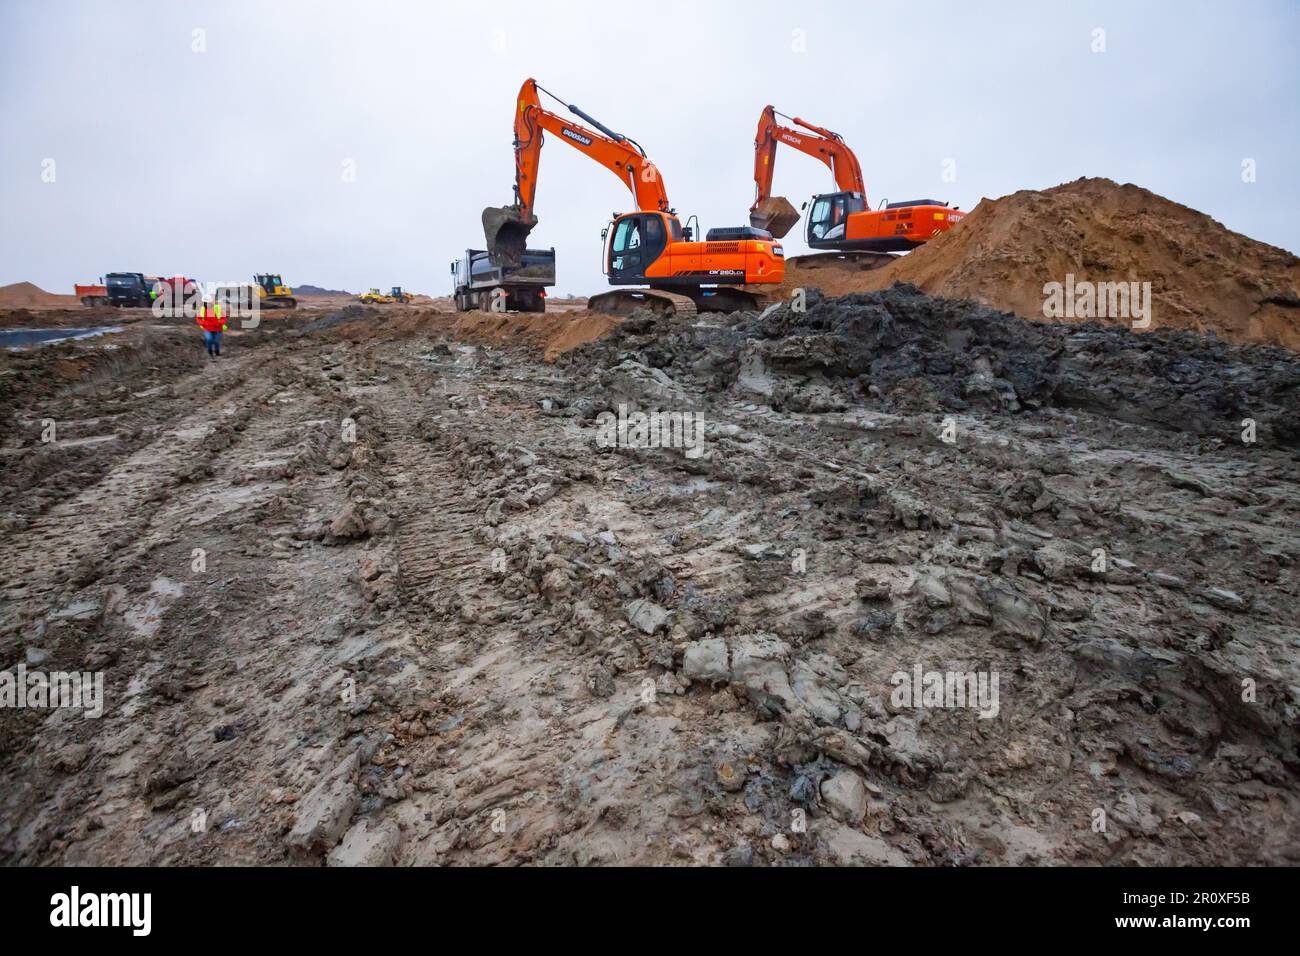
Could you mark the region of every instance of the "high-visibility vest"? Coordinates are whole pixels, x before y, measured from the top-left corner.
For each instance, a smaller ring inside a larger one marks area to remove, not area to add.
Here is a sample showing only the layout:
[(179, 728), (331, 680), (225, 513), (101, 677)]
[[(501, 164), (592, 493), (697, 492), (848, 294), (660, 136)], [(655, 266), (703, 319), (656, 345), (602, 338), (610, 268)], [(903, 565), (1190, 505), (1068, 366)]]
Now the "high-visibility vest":
[(206, 331), (224, 331), (227, 325), (221, 309), (220, 302), (202, 303), (196, 321)]

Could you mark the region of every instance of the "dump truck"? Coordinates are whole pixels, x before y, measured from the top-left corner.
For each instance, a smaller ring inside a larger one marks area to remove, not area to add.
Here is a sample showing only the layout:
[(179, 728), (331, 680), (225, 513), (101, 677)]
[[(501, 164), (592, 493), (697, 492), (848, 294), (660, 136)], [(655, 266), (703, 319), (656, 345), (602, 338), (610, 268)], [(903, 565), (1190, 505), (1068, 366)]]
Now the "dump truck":
[(74, 284), (74, 293), (82, 305), (88, 307), (110, 305), (107, 287), (102, 276), (97, 284)]
[(115, 307), (149, 307), (155, 296), (154, 285), (144, 274), (136, 272), (119, 272), (106, 274), (106, 292), (109, 304)]
[[(519, 265), (499, 265), (493, 262), (487, 250), (467, 249), (463, 257), (452, 262), (450, 270), (453, 278), (453, 296), (457, 310), (545, 312), (546, 288), (556, 283), (555, 250), (525, 249)], [(500, 302), (494, 309), (494, 302)]]

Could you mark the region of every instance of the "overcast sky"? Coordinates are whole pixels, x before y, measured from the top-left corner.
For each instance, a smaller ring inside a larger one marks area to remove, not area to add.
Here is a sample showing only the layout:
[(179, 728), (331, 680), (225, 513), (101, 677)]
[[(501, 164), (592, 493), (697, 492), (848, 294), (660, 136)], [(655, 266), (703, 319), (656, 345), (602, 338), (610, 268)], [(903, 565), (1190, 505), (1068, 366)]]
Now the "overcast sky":
[[(696, 0), (692, 2), (305, 2), (0, 0), (0, 284), (28, 280), (55, 292), (119, 269), (233, 282), (270, 269), (288, 281), (353, 290), (397, 284), (434, 295), (448, 292), (448, 262), (467, 246), (482, 246), (479, 210), (511, 201), (513, 97), (528, 75), (642, 145), (661, 170), (674, 206), (710, 227), (745, 223), (753, 196), (752, 147), (758, 113), (767, 102), (842, 133), (861, 159), (870, 201), (933, 198), (972, 208), (980, 199), (1096, 175), (1133, 182), (1207, 213), (1249, 236), (1300, 252), (1300, 5), (1295, 2), (1063, 2), (871, 2), (867, 0)], [(530, 244), (557, 247), (560, 293), (602, 289), (599, 234), (611, 213), (631, 208), (627, 188), (556, 137), (547, 137), (537, 195), (538, 226)], [(779, 154), (775, 190), (798, 204), (831, 186), (824, 166), (785, 150)], [(803, 250), (800, 225), (786, 240), (788, 254)], [(1242, 160), (1255, 160), (1256, 182), (1242, 180)], [(943, 160), (955, 160), (956, 182), (942, 180)]]

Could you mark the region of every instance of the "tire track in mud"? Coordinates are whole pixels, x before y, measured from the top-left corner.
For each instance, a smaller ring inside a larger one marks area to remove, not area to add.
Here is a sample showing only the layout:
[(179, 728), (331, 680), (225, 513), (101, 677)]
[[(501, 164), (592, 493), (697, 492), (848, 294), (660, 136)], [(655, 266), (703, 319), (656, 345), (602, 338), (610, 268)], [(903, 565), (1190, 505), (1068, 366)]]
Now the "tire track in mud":
[[(6, 562), (11, 578), (0, 629), (11, 627), (34, 607), (49, 600), (60, 588), (74, 588), (94, 581), (111, 563), (115, 554), (135, 542), (149, 525), (154, 509), (187, 474), (228, 445), (231, 433), (263, 397), (248, 391), (241, 393), (218, 412), (206, 407), (179, 418), (148, 444), (113, 463), (92, 485), (53, 506), (26, 528), (8, 534)], [(226, 388), (231, 379), (242, 381), (241, 370), (232, 369), (213, 382), (210, 371), (185, 379), (186, 387)], [(251, 356), (239, 359), (241, 366), (254, 360)]]
[[(507, 512), (488, 523), (478, 481), (491, 482), (520, 455), (552, 468), (557, 447), (574, 447), (565, 420), (538, 419), (528, 407), (564, 384), (542, 370), (466, 370), (452, 366), (428, 370), (447, 373), (439, 394), (410, 372), (384, 406), (390, 483), (396, 486), (397, 554), (407, 606), (405, 621), (427, 702), (398, 716), (393, 730), (402, 747), (375, 762), (399, 759), (415, 774), (412, 790), (370, 822), (372, 828), (398, 822), (407, 836), (397, 859), (405, 863), (609, 862), (659, 858), (654, 834), (663, 834), (683, 783), (679, 709), (695, 709), (683, 700), (647, 707), (642, 699), (647, 671), (626, 641), (626, 622), (595, 618), (598, 634), (581, 647), (574, 643), (571, 600), (513, 597), (503, 590), (535, 545), (581, 527), (573, 513), (624, 513), (625, 507), (585, 484), (568, 485), (545, 503)], [(627, 660), (616, 682), (596, 695), (588, 684), (592, 666), (615, 652)], [(495, 546), (509, 554), (510, 571), (492, 572)], [(629, 532), (627, 542), (653, 539), (653, 527)], [(462, 459), (470, 453), (479, 463), (466, 471)]]
[[(28, 782), (25, 794), (11, 793), (3, 809), (6, 851), (34, 862), (123, 863), (283, 860), (274, 802), (266, 807), (273, 781), (289, 793), (300, 785), (301, 761), (284, 762), (294, 738), (316, 740), (341, 717), (331, 698), (320, 696), (344, 649), (339, 643), (321, 653), (328, 621), (344, 604), (356, 558), (345, 548), (268, 548), (268, 541), (288, 543), (305, 505), (267, 512), (264, 506), (285, 492), (327, 510), (337, 510), (342, 488), (334, 470), (316, 468), (308, 456), (286, 481), (280, 467), (301, 456), (322, 416), (342, 407), (344, 397), (322, 393), (317, 373), (294, 352), (281, 352), (270, 380), (264, 375), (218, 413), (239, 424), (219, 440), (185, 418), (158, 440), (169, 444), (128, 456), (114, 472), (116, 496), (100, 502), (106, 513), (76, 519), (102, 521), (102, 536), (123, 535), (122, 519), (135, 529), (105, 557), (105, 583), (87, 590), (118, 594), (92, 634), (109, 651), (105, 714), (100, 720), (31, 734), (32, 750), (15, 754), (7, 772)], [(57, 769), (72, 738), (85, 749), (75, 799), (65, 800), (65, 815), (55, 819), (40, 814), (41, 800), (59, 780)], [(147, 493), (153, 479), (184, 477), (161, 501)], [(213, 832), (191, 833), (189, 812), (212, 813)], [(191, 548), (197, 545), (206, 553), (206, 573), (192, 575)], [(337, 726), (322, 737), (331, 744), (342, 730)]]

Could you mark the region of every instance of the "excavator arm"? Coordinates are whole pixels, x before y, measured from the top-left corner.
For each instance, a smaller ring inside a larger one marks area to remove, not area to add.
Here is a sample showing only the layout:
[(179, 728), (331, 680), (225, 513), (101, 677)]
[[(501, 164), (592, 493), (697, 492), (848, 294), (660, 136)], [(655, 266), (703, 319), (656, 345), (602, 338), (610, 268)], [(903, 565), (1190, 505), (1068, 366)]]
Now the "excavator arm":
[(658, 170), (634, 141), (613, 131), (571, 104), (567, 108), (600, 129), (594, 131), (543, 108), (540, 104), (538, 83), (530, 77), (520, 88), (514, 120), (516, 177), (514, 206), (490, 207), (483, 212), (483, 223), (489, 253), (495, 263), (516, 266), (522, 259), (528, 235), (536, 224), (535, 201), (541, 152), (545, 132), (550, 132), (615, 174), (633, 195), (639, 211), (671, 211), (665, 187)]
[(820, 160), (831, 170), (838, 190), (861, 193), (866, 203), (865, 184), (857, 157), (840, 135), (795, 117), (786, 117), (804, 131), (779, 124), (775, 108), (768, 104), (760, 116), (755, 143), (755, 172), (756, 198), (751, 210), (751, 222), (758, 227), (768, 229), (779, 237), (784, 236), (798, 219), (798, 213), (784, 198), (771, 196), (777, 146), (784, 143)]
[(594, 132), (541, 107), (536, 81), (530, 78), (521, 87), (515, 120), (516, 200), (524, 213), (532, 217), (543, 136), (543, 131), (549, 131), (612, 171), (633, 194), (639, 211), (669, 211), (670, 207), (665, 187), (657, 169), (633, 141), (603, 126), (573, 105), (568, 105), (569, 110), (600, 127), (601, 132)]

